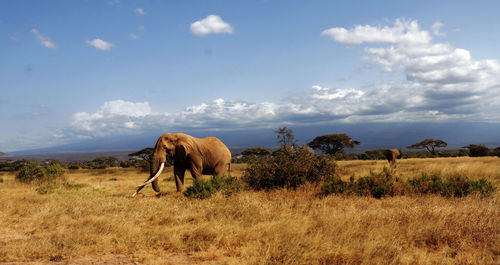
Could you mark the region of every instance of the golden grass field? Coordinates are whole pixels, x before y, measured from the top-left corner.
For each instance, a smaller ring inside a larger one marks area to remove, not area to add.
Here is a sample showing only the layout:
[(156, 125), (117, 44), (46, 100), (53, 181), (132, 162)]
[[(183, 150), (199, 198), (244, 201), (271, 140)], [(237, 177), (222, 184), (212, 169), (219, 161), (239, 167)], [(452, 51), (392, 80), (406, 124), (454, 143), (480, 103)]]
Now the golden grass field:
[[(244, 191), (227, 198), (221, 195), (204, 200), (189, 199), (176, 192), (171, 170), (161, 176), (160, 186), (163, 192), (157, 195), (149, 185), (135, 198), (130, 198), (136, 186), (147, 178), (147, 174), (131, 169), (114, 168), (103, 170), (79, 170), (68, 173), (69, 183), (84, 185), (60, 186), (45, 194), (37, 193), (37, 186), (16, 183), (13, 174), (0, 173), (4, 181), (0, 186), (0, 263), (11, 264), (228, 264), (500, 264), (500, 191), (485, 199), (475, 196), (460, 198), (445, 198), (437, 195), (392, 197), (380, 199), (351, 196), (338, 196), (318, 197), (320, 186), (308, 185), (297, 190), (280, 190), (268, 192)], [(441, 174), (445, 177), (460, 174), (474, 179), (484, 177), (500, 188), (500, 157), (472, 158), (407, 159), (398, 161), (397, 176), (414, 177), (424, 172)], [(371, 170), (377, 172), (387, 165), (387, 161), (339, 161), (337, 173), (344, 178), (364, 176)], [(246, 165), (234, 164), (232, 174), (240, 177)], [(187, 178), (186, 187), (192, 184), (191, 178)]]

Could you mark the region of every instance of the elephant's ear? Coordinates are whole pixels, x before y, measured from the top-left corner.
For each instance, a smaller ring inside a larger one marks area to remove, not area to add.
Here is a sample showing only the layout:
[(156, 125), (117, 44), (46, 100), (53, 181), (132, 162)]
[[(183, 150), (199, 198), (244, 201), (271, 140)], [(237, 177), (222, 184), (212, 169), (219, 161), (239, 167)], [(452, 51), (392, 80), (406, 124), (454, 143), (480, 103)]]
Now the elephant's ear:
[(193, 150), (192, 143), (189, 141), (182, 139), (181, 139), (177, 142), (176, 149), (176, 154), (180, 154), (178, 155), (182, 157), (187, 157)]

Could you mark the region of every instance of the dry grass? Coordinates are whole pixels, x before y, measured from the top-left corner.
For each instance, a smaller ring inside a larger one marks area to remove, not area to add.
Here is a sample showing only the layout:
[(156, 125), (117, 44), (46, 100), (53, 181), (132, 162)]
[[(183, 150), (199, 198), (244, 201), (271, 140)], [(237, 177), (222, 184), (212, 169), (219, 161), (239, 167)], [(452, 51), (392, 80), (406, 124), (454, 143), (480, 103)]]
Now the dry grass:
[[(205, 200), (193, 200), (176, 193), (171, 170), (161, 177), (162, 194), (158, 195), (148, 186), (135, 199), (129, 198), (135, 186), (145, 180), (147, 175), (131, 169), (110, 169), (106, 170), (79, 170), (70, 172), (69, 179), (80, 186), (55, 187), (50, 193), (40, 194), (34, 186), (16, 183), (12, 174), (2, 174), (4, 182), (0, 184), (0, 262), (19, 264), (25, 262), (86, 264), (99, 263), (190, 264), (194, 263), (223, 264), (498, 264), (500, 255), (500, 222), (499, 191), (486, 200), (475, 196), (463, 198), (447, 198), (436, 196), (393, 197), (380, 200), (366, 197), (332, 196), (318, 198), (319, 186), (307, 186), (294, 191), (281, 190), (268, 192), (245, 191), (229, 197), (218, 196)], [(500, 158), (438, 158), (434, 159), (411, 159), (399, 161), (397, 173), (402, 176), (415, 176), (424, 172), (440, 173), (444, 176), (459, 174), (472, 178), (486, 177), (500, 187)], [(380, 171), (387, 162), (381, 161), (341, 161), (339, 173), (343, 178), (365, 176), (371, 170)], [(233, 175), (241, 175), (244, 165), (233, 165)], [(192, 185), (191, 177), (186, 179), (186, 186)]]

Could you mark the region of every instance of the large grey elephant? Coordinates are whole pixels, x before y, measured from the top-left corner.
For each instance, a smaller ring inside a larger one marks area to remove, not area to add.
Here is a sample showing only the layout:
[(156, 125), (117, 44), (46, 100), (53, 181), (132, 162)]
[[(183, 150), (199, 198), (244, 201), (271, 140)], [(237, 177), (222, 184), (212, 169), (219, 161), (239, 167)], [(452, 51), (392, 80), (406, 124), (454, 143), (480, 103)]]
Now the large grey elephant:
[(173, 159), (174, 165), (174, 174), (177, 190), (180, 193), (183, 189), (185, 171), (189, 169), (191, 174), (195, 179), (204, 174), (222, 176), (230, 169), (231, 157), (231, 153), (225, 144), (216, 137), (196, 138), (186, 134), (180, 133), (167, 133), (158, 138), (151, 161), (150, 171), (150, 175), (147, 181), (140, 185), (136, 191), (132, 196), (133, 197), (146, 185), (150, 183), (155, 191), (159, 193), (158, 178), (164, 168), (166, 162)]
[(395, 168), (396, 166), (396, 159), (400, 159), (402, 157), (402, 153), (397, 149), (385, 149), (383, 153), (389, 163), (391, 168)]

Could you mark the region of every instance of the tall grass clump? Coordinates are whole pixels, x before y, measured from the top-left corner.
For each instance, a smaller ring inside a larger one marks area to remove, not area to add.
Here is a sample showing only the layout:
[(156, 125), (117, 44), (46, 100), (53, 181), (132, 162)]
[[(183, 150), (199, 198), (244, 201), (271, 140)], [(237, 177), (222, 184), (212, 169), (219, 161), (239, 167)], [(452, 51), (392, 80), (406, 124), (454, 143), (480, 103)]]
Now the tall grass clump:
[(27, 161), (20, 169), (16, 176), (16, 180), (25, 183), (35, 183), (39, 184), (46, 183), (50, 183), (60, 181), (65, 181), (64, 175), (67, 170), (59, 164), (55, 164), (43, 166), (35, 161)]
[(489, 196), (497, 189), (491, 182), (484, 179), (472, 180), (461, 176), (457, 176), (449, 179), (444, 179), (440, 176), (436, 174), (428, 175), (429, 174), (424, 174), (420, 177), (408, 180), (409, 191), (418, 194), (439, 194), (445, 197), (463, 197), (473, 193), (478, 193), (485, 197)]
[(227, 177), (213, 176), (210, 180), (196, 179), (195, 178), (193, 186), (187, 188), (184, 194), (186, 197), (200, 199), (205, 199), (210, 197), (219, 192), (226, 196), (232, 195), (234, 193), (241, 191), (242, 186), (238, 178), (234, 177)]
[(313, 183), (317, 183), (322, 181), (329, 176), (333, 176), (335, 169), (335, 163), (324, 157), (317, 156), (306, 147), (291, 149), (287, 149), (280, 152), (275, 152), (274, 156), (257, 159), (250, 161), (242, 179), (251, 188), (257, 190), (267, 190), (279, 188), (290, 188), (294, 189), (308, 182)]
[(382, 172), (378, 173), (370, 172), (370, 176), (361, 177), (355, 181), (352, 176), (349, 181), (344, 181), (337, 177), (326, 179), (322, 189), (322, 195), (335, 194), (349, 194), (361, 196), (371, 196), (377, 198), (381, 198), (387, 196), (403, 195), (405, 192), (405, 184), (398, 178), (394, 177), (388, 169), (384, 168)]
[(485, 179), (473, 180), (460, 176), (447, 179), (443, 179), (440, 175), (436, 174), (429, 175), (424, 173), (419, 177), (409, 179), (403, 182), (399, 177), (394, 177), (388, 169), (384, 168), (383, 172), (377, 173), (371, 172), (369, 176), (362, 177), (356, 180), (351, 177), (350, 181), (345, 181), (339, 178), (333, 178), (326, 180), (322, 188), (322, 195), (325, 196), (331, 194), (345, 194), (363, 196), (369, 196), (377, 198), (409, 194), (416, 194), (420, 195), (433, 194), (438, 194), (444, 197), (463, 197), (472, 194), (479, 194), (483, 197), (487, 197), (497, 190), (493, 183)]

